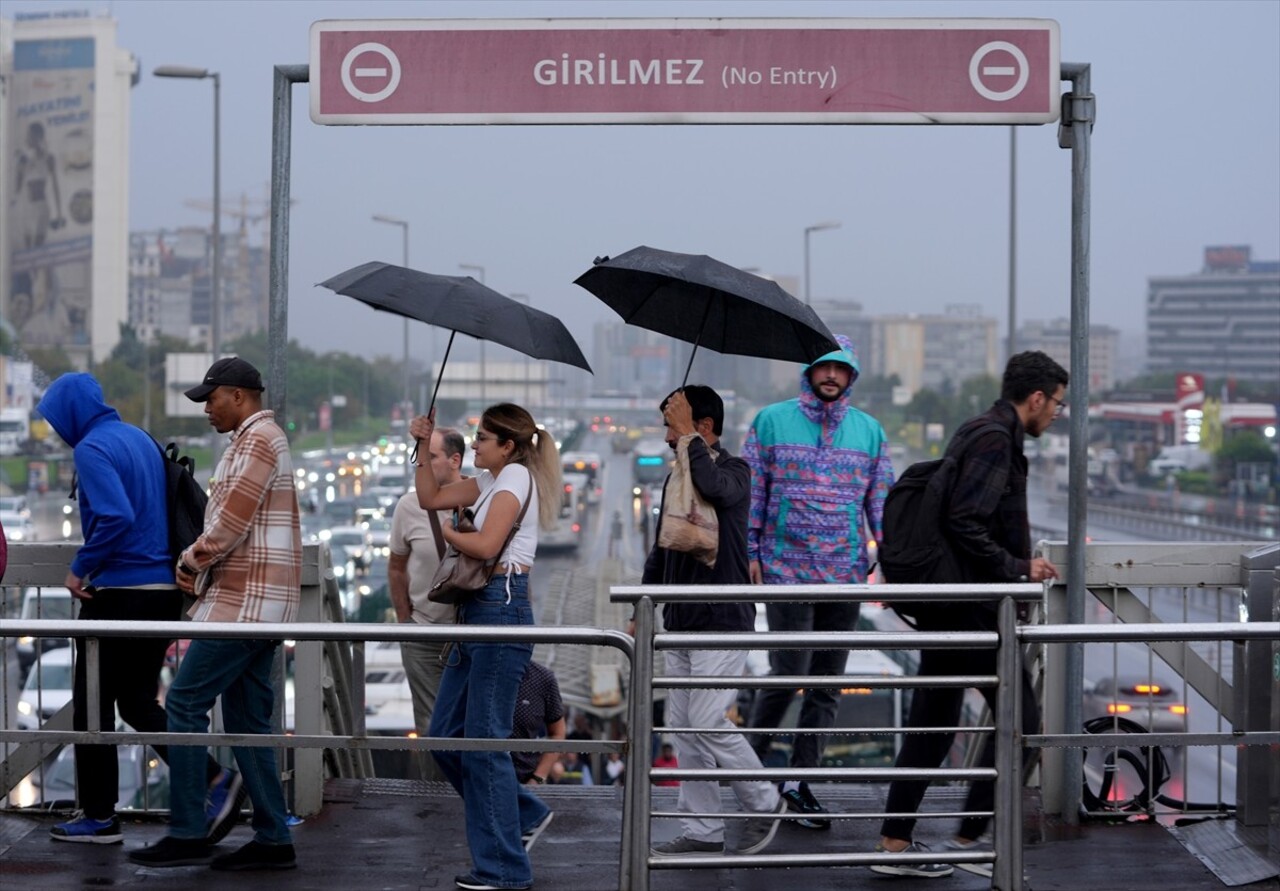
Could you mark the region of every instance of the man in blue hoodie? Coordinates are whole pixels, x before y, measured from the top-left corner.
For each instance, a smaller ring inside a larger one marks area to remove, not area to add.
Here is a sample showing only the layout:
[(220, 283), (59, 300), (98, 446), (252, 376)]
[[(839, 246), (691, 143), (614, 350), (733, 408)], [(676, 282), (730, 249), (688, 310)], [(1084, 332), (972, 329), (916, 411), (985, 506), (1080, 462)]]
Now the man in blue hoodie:
[[(883, 505), (894, 476), (883, 428), (874, 418), (851, 405), (849, 393), (861, 369), (849, 338), (837, 336), (839, 348), (816, 359), (802, 372), (799, 397), (764, 407), (753, 422), (742, 453), (751, 469), (751, 501), (748, 528), (748, 549), (751, 582), (758, 584), (865, 583), (868, 569), (868, 540), (881, 540)], [(765, 606), (770, 631), (851, 631), (858, 617), (858, 603), (772, 603)], [(831, 676), (843, 674), (848, 651), (777, 650), (769, 653), (772, 676)], [(804, 691), (798, 722), (801, 729), (824, 729), (834, 726), (840, 691), (811, 685)], [(748, 724), (753, 728), (777, 728), (797, 690), (776, 688), (757, 690)], [(807, 816), (797, 823), (809, 829), (829, 829), (830, 821), (814, 816), (825, 811), (804, 782), (787, 781), (780, 790), (790, 809)], [(824, 738), (815, 734), (797, 734), (793, 740), (790, 767), (818, 767)], [(773, 736), (760, 733), (753, 744), (764, 763)]]
[[(77, 478), (77, 494), (84, 542), (71, 563), (64, 584), (79, 602), (81, 620), (176, 621), (182, 619), (183, 596), (176, 586), (174, 562), (169, 551), (166, 473), (160, 447), (144, 430), (122, 421), (117, 411), (105, 403), (100, 383), (88, 373), (67, 373), (52, 383), (37, 408), (59, 436), (72, 448)], [(167, 732), (167, 715), (157, 700), (159, 677), (169, 640), (156, 638), (101, 638), (99, 642), (99, 718), (102, 731), (113, 731), (116, 709), (124, 721), (139, 732)], [(118, 793), (118, 761), (114, 745), (75, 745), (76, 771), (82, 815), (52, 827), (53, 840), (97, 844), (115, 844), (124, 840), (114, 808)], [(206, 771), (210, 783), (211, 833), (228, 831), (244, 797), (238, 773), (224, 770), (210, 757)], [(86, 640), (75, 638), (76, 658), (73, 686), (74, 730), (87, 730)], [(167, 747), (152, 747), (167, 762)]]

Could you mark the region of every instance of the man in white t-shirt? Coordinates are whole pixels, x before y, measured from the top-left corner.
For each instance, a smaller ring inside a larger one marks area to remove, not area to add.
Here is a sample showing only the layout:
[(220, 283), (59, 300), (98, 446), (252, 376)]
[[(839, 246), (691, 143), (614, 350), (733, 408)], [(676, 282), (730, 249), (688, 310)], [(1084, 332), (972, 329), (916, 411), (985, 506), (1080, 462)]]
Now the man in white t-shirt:
[[(429, 512), (419, 506), (416, 492), (408, 492), (399, 499), (392, 519), (388, 576), (390, 596), (398, 621), (428, 624), (454, 624), (456, 611), (453, 605), (431, 602), (426, 595), (440, 561), (443, 538), (437, 539), (430, 521)], [(415, 727), (420, 736), (426, 736), (444, 668), (444, 652), (447, 642), (402, 642), (401, 654), (412, 697)], [(438, 485), (443, 486), (458, 481), (466, 443), (456, 430), (441, 427), (435, 431), (430, 441), (429, 463)], [(419, 752), (424, 777), (441, 779), (433, 759)], [(450, 511), (442, 511), (437, 514), (441, 522), (449, 517)]]

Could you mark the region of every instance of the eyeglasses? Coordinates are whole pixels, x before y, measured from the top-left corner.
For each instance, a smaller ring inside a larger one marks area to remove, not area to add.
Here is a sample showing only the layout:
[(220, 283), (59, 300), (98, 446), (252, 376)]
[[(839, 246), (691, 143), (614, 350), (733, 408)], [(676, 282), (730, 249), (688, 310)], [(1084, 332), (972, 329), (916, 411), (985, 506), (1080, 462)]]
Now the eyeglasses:
[(1065, 400), (1059, 399), (1051, 395), (1046, 394), (1047, 399), (1048, 399), (1055, 403), (1055, 417), (1061, 415), (1068, 404)]
[(498, 441), (499, 437), (494, 434), (478, 431), (473, 438), (474, 442)]

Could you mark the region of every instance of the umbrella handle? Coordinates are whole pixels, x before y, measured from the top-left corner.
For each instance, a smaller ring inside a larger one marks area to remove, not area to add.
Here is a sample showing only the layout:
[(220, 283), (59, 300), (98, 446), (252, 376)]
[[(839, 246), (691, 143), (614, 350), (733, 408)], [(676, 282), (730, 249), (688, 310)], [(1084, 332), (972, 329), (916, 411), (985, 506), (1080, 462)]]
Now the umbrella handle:
[[(441, 364), (441, 368), (434, 387), (430, 403), (426, 411), (429, 415), (436, 405), (436, 398), (442, 381), (444, 369), (448, 359), (454, 339), (456, 335), (456, 331), (451, 330), (445, 353)], [(419, 441), (415, 441), (413, 449), (409, 457), (410, 462), (416, 462), (419, 445)]]
[(707, 319), (709, 316), (712, 301), (708, 299), (704, 308), (704, 314), (700, 324), (698, 334), (693, 342), (693, 346), (681, 386), (682, 390), (686, 385), (700, 341), (701, 335), (704, 331)]

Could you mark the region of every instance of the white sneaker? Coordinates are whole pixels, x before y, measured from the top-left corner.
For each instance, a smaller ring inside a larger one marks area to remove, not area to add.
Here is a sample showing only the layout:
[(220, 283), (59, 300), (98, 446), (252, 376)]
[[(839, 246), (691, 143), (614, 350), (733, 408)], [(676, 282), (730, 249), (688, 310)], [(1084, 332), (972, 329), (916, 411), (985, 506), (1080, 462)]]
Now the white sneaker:
[[(953, 852), (993, 853), (993, 845), (982, 840), (963, 842), (953, 839), (947, 839), (941, 846), (942, 851)], [(953, 864), (958, 868), (979, 876), (991, 878), (993, 874), (993, 862), (965, 862)]]

